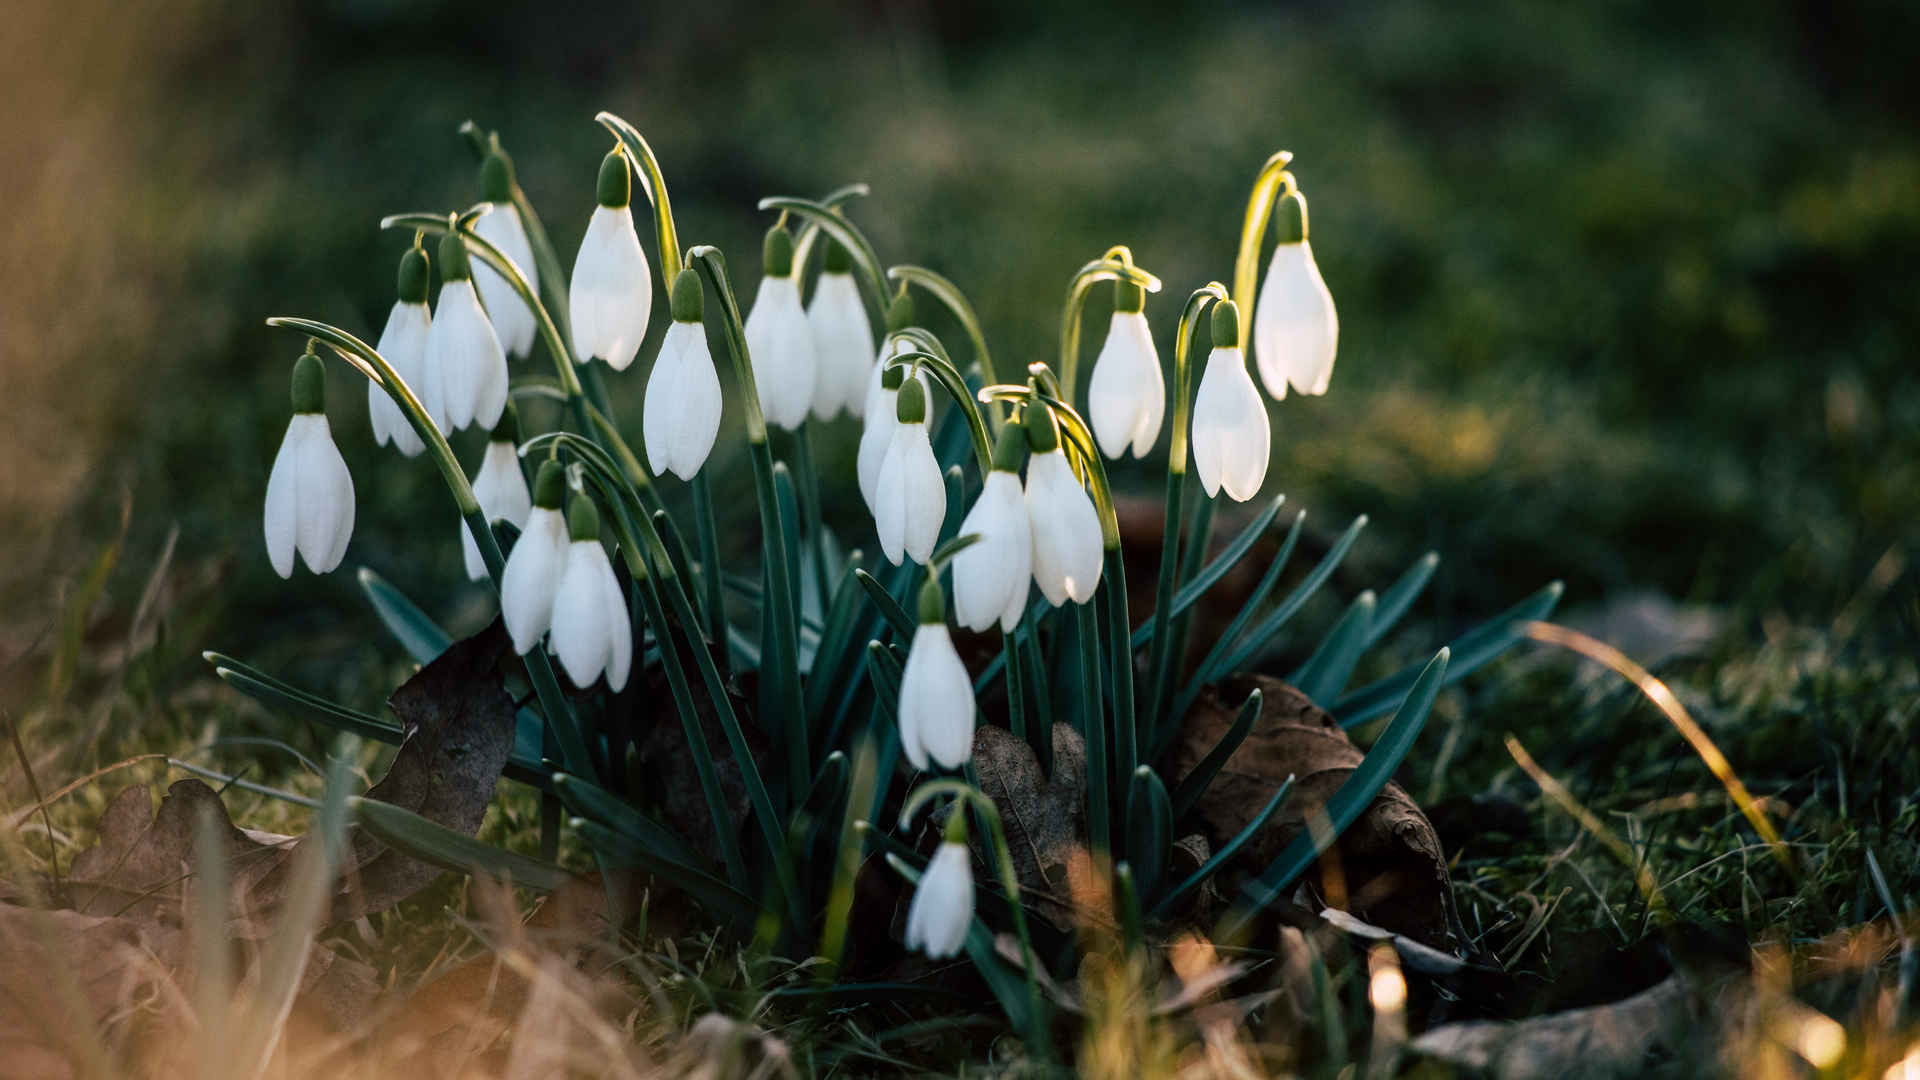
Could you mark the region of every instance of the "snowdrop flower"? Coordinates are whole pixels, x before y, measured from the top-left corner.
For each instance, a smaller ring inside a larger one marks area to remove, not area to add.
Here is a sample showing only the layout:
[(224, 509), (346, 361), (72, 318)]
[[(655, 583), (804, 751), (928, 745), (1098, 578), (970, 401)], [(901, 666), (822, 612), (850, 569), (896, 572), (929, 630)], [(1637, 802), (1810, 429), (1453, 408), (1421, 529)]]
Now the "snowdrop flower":
[(1029, 407), (1025, 426), (1032, 454), (1028, 466), (1025, 500), (1032, 542), (1032, 569), (1034, 578), (1051, 605), (1057, 607), (1070, 598), (1077, 603), (1090, 602), (1099, 583), (1102, 567), (1103, 547), (1099, 519), (1091, 499), (1075, 477), (1058, 442), (1052, 419), (1044, 407)]
[(958, 769), (970, 759), (974, 732), (975, 704), (972, 681), (955, 648), (945, 622), (945, 607), (936, 567), (931, 569), (919, 596), (919, 622), (909, 646), (908, 657), (901, 676), (898, 711), (902, 748), (915, 769), (927, 770), (930, 762), (946, 769)]
[[(417, 395), (424, 390), (422, 376), (431, 319), (428, 303), (429, 267), (425, 251), (417, 247), (408, 250), (401, 258), (398, 275), (397, 297), (375, 348)], [(378, 445), (393, 444), (404, 456), (415, 457), (425, 449), (424, 442), (385, 388), (369, 379), (368, 385), (370, 425)]]
[[(517, 425), (514, 409), (508, 408), (491, 434), (481, 465), (472, 483), (472, 488), (486, 521), (505, 520), (519, 529), (525, 529), (532, 507), (531, 495), (521, 468), (515, 440)], [(460, 527), (467, 574), (471, 580), (479, 581), (487, 578), (487, 569), (474, 537), (464, 520)]]
[[(513, 169), (510, 160), (497, 148), (487, 154), (480, 168), (481, 198), (492, 205), (473, 222), (474, 232), (500, 250), (517, 269), (530, 289), (538, 294), (538, 275), (531, 244), (513, 197)], [(474, 283), (506, 354), (525, 358), (530, 353), (537, 326), (531, 309), (504, 276), (483, 263), (474, 269)]]
[(797, 277), (793, 273), (793, 241), (785, 227), (776, 224), (766, 235), (763, 247), (763, 276), (744, 328), (752, 370), (763, 415), (770, 424), (792, 430), (805, 420), (814, 390), (815, 362), (813, 335), (801, 304)]
[(270, 472), (265, 499), (264, 532), (270, 561), (280, 577), (291, 578), (296, 550), (313, 573), (328, 573), (340, 564), (352, 532), (355, 516), (354, 486), (346, 465), (332, 439), (324, 407), (324, 371), (320, 358), (309, 351), (295, 363), (292, 381), (293, 414)]
[[(889, 368), (887, 363), (900, 353), (911, 350), (910, 344), (891, 336), (913, 324), (914, 313), (911, 298), (903, 293), (894, 298), (889, 307), (886, 327), (888, 335), (870, 371), (862, 414), (864, 425), (857, 453), (857, 475), (862, 496), (870, 511), (875, 511), (879, 474), (897, 422), (896, 403), (898, 390), (905, 377), (905, 369)], [(932, 394), (929, 377), (922, 372), (915, 375), (925, 393)]]
[(1100, 450), (1110, 459), (1120, 459), (1131, 445), (1134, 456), (1144, 458), (1157, 439), (1165, 411), (1166, 393), (1159, 361), (1144, 311), (1144, 291), (1131, 281), (1116, 282), (1116, 302), (1107, 338), (1097, 357), (1089, 385), (1088, 418)]
[(583, 364), (598, 356), (617, 371), (623, 371), (633, 362), (648, 326), (653, 296), (649, 265), (637, 236), (630, 207), (631, 175), (626, 157), (617, 147), (602, 160), (597, 181), (597, 203), (576, 257), (569, 296), (577, 358)]
[(568, 518), (569, 542), (564, 570), (553, 603), (551, 645), (575, 686), (589, 687), (604, 671), (609, 689), (618, 693), (627, 683), (632, 654), (632, 631), (625, 597), (599, 538), (599, 516), (590, 498), (583, 495), (573, 499)]
[(496, 425), (507, 400), (508, 374), (505, 355), (474, 290), (469, 259), (460, 236), (449, 233), (440, 238), (439, 253), (442, 281), (439, 304), (428, 333), (422, 382), (426, 391), (423, 404), (444, 433), (474, 425), (490, 428)]
[(964, 806), (956, 805), (950, 811), (946, 837), (921, 877), (910, 906), (906, 925), (906, 944), (908, 948), (921, 950), (931, 959), (945, 959), (959, 954), (971, 925), (974, 909), (974, 887), (965, 829), (966, 812)]
[(532, 506), (525, 525), (506, 560), (500, 590), (502, 616), (516, 653), (524, 655), (533, 649), (551, 626), (555, 600), (568, 556), (568, 526), (561, 509), (565, 490), (564, 467), (551, 459), (542, 465), (534, 486)]
[(896, 410), (897, 422), (878, 478), (875, 503), (876, 526), (883, 551), (890, 562), (898, 566), (904, 554), (923, 564), (932, 555), (945, 514), (945, 487), (940, 466), (932, 450), (926, 424), (926, 392), (917, 380), (905, 384), (897, 394)]
[(957, 623), (982, 633), (998, 622), (1003, 632), (1012, 632), (1024, 614), (1031, 581), (1032, 537), (1019, 471), (1026, 450), (1024, 431), (1011, 423), (1001, 430), (994, 451), (993, 466), (974, 505), (960, 525), (958, 536), (977, 535), (981, 538), (952, 557), (954, 604)]
[(1290, 383), (1299, 393), (1318, 395), (1326, 393), (1335, 359), (1338, 334), (1338, 321), (1334, 303), (1316, 265), (1307, 236), (1307, 208), (1303, 196), (1290, 185), (1275, 211), (1280, 242), (1274, 251), (1253, 314), (1253, 351), (1263, 382), (1272, 398), (1283, 399)]
[(670, 472), (691, 481), (708, 456), (715, 441), (722, 411), (722, 393), (704, 328), (702, 283), (694, 269), (681, 269), (672, 287), (672, 320), (648, 379), (643, 414), (644, 447), (654, 472)]
[(1265, 405), (1246, 370), (1243, 354), (1234, 343), (1239, 340), (1237, 310), (1231, 301), (1221, 301), (1213, 307), (1213, 346), (1197, 391), (1192, 413), (1191, 438), (1194, 464), (1207, 495), (1213, 498), (1222, 488), (1235, 501), (1247, 501), (1260, 490), (1267, 470), (1270, 450), (1270, 429)]
[(857, 418), (864, 414), (873, 359), (871, 326), (851, 272), (851, 259), (844, 247), (829, 238), (823, 268), (806, 314), (812, 335), (815, 365), (811, 409), (814, 418), (827, 421), (844, 409)]

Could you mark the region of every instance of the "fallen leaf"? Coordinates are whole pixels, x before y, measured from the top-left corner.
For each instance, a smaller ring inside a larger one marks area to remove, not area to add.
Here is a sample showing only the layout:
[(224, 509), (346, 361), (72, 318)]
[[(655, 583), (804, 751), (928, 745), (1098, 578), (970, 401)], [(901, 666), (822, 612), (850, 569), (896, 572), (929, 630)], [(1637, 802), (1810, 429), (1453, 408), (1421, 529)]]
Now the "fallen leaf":
[(1476, 1021), (1441, 1025), (1408, 1043), (1409, 1052), (1462, 1068), (1477, 1070), (1501, 1080), (1556, 1080), (1564, 1076), (1601, 1077), (1640, 1075), (1653, 1060), (1671, 1053), (1691, 1039), (1703, 1017), (1699, 1002), (1681, 977), (1676, 974), (1645, 991), (1617, 1002), (1516, 1021)]
[(1046, 778), (1030, 746), (1005, 728), (985, 724), (975, 730), (973, 758), (981, 792), (993, 800), (1001, 817), (1021, 888), (1032, 910), (1061, 930), (1075, 927), (1077, 906), (1072, 902), (1071, 871), (1075, 858), (1085, 856), (1086, 757), (1082, 736), (1066, 723), (1056, 723), (1052, 729), (1054, 776)]
[[(714, 820), (699, 778), (685, 728), (679, 718), (662, 669), (656, 665), (640, 673), (646, 680), (642, 692), (636, 696), (636, 707), (643, 715), (633, 718), (633, 726), (642, 730), (637, 745), (636, 762), (647, 781), (648, 796), (657, 800), (667, 824), (683, 837), (711, 838)], [(734, 833), (737, 837), (746, 824), (750, 809), (744, 774), (707, 693), (693, 694), (702, 736), (725, 800)], [(741, 688), (728, 687), (734, 710), (757, 769), (766, 777), (772, 764), (771, 745), (765, 734), (751, 722), (752, 679), (743, 679)], [(683, 644), (684, 669), (694, 671), (691, 651)]]

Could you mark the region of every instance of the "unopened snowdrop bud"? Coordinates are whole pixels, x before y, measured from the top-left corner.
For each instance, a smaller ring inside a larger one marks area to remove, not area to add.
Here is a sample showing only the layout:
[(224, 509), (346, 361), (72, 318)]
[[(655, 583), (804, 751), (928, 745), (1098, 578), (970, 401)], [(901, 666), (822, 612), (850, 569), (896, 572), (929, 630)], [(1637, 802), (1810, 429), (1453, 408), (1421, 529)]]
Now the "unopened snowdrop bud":
[(561, 510), (565, 492), (565, 469), (556, 461), (548, 460), (539, 469), (532, 495), (532, 508), (521, 533), (508, 556), (501, 580), (501, 606), (504, 622), (517, 653), (524, 654), (532, 650), (551, 626), (555, 599), (567, 561), (569, 539), (567, 522)]
[[(513, 198), (514, 181), (511, 160), (497, 148), (487, 155), (480, 167), (481, 198), (492, 205), (475, 220), (473, 230), (508, 258), (537, 296), (538, 274), (529, 238)], [(505, 352), (513, 356), (525, 357), (530, 353), (537, 325), (531, 309), (503, 276), (483, 263), (474, 268), (474, 283)]]
[(901, 677), (898, 714), (903, 751), (916, 769), (927, 769), (930, 762), (947, 769), (958, 769), (970, 759), (975, 717), (975, 701), (971, 679), (954, 646), (945, 621), (945, 608), (936, 570), (931, 570), (919, 598), (919, 618)]
[(1088, 418), (1101, 451), (1109, 458), (1118, 459), (1130, 448), (1136, 457), (1144, 457), (1156, 441), (1164, 415), (1166, 394), (1157, 354), (1144, 312), (1144, 291), (1137, 285), (1124, 279), (1116, 283), (1116, 300), (1108, 335), (1095, 363), (1089, 387)]
[(946, 510), (944, 480), (930, 443), (926, 421), (926, 390), (918, 380), (909, 380), (898, 391), (896, 407), (896, 424), (877, 482), (875, 514), (877, 530), (884, 554), (895, 566), (901, 564), (903, 553), (917, 562), (925, 563), (935, 547)]
[(569, 294), (577, 359), (583, 364), (598, 356), (618, 372), (627, 369), (635, 358), (648, 326), (653, 298), (649, 264), (637, 236), (631, 211), (631, 174), (626, 156), (617, 148), (606, 155), (600, 166), (597, 188), (597, 203), (577, 254)]
[[(425, 354), (431, 321), (428, 299), (430, 282), (428, 258), (424, 250), (413, 247), (402, 255), (398, 269), (397, 297), (375, 348), (417, 395), (424, 395)], [(416, 457), (426, 446), (405, 415), (386, 390), (369, 379), (369, 419), (377, 444), (384, 445), (390, 441), (404, 456)], [(445, 418), (432, 413), (431, 405), (428, 411), (443, 430)]]
[(1212, 323), (1214, 344), (1198, 387), (1192, 413), (1191, 440), (1194, 464), (1206, 494), (1211, 498), (1223, 489), (1235, 501), (1246, 501), (1258, 493), (1264, 481), (1270, 454), (1270, 429), (1265, 405), (1247, 372), (1243, 355), (1234, 342), (1239, 340), (1238, 310), (1230, 300), (1215, 304)]
[(428, 396), (423, 403), (444, 432), (475, 425), (490, 428), (498, 421), (508, 396), (508, 373), (505, 355), (472, 284), (470, 261), (462, 239), (451, 233), (441, 236), (438, 253), (443, 284), (427, 340), (423, 379)]
[[(487, 521), (505, 520), (519, 529), (525, 529), (532, 507), (531, 494), (522, 471), (516, 447), (518, 424), (515, 410), (509, 405), (491, 434), (479, 469), (472, 483), (472, 489)], [(463, 520), (460, 530), (467, 573), (471, 580), (478, 581), (486, 578), (487, 570), (473, 534)]]
[(1092, 501), (1069, 466), (1046, 408), (1035, 406), (1029, 408), (1025, 426), (1032, 454), (1028, 466), (1025, 499), (1031, 534), (1033, 576), (1050, 604), (1057, 607), (1069, 599), (1081, 604), (1091, 600), (1099, 583), (1102, 565), (1102, 539), (1098, 516)]
[(1327, 392), (1337, 348), (1338, 320), (1333, 300), (1317, 267), (1308, 239), (1306, 202), (1300, 192), (1290, 189), (1280, 197), (1274, 216), (1279, 237), (1253, 312), (1253, 354), (1268, 393), (1277, 400), (1285, 397), (1289, 383), (1299, 393), (1318, 395)]
[(327, 573), (338, 567), (350, 539), (355, 519), (354, 487), (347, 466), (332, 439), (324, 407), (324, 371), (321, 360), (309, 350), (295, 364), (292, 381), (293, 414), (270, 472), (265, 499), (264, 532), (270, 561), (280, 577), (291, 578), (296, 551), (313, 573)]
[(921, 950), (931, 959), (946, 959), (959, 954), (972, 923), (974, 908), (974, 888), (965, 822), (965, 807), (956, 805), (950, 812), (946, 835), (919, 882), (909, 909), (906, 930), (907, 948)]
[(648, 379), (643, 414), (643, 439), (649, 462), (656, 473), (671, 471), (686, 481), (694, 478), (714, 445), (722, 412), (722, 393), (704, 328), (702, 283), (694, 270), (685, 267), (678, 274), (672, 288), (672, 320)]
[(1000, 431), (994, 451), (993, 465), (974, 504), (959, 528), (959, 536), (978, 534), (979, 540), (953, 556), (952, 567), (956, 622), (972, 630), (985, 632), (997, 622), (1005, 633), (1013, 631), (1024, 614), (1031, 580), (1032, 538), (1019, 471), (1026, 452), (1026, 437), (1021, 426), (1009, 424)]
[(763, 247), (763, 275), (744, 329), (759, 401), (766, 421), (779, 427), (793, 429), (805, 420), (812, 399), (816, 365), (813, 335), (801, 303), (797, 278), (793, 273), (793, 240), (784, 226), (776, 224), (766, 235)]
[(616, 692), (625, 686), (631, 664), (632, 634), (627, 605), (604, 548), (599, 542), (599, 514), (588, 497), (576, 496), (569, 511), (566, 563), (553, 604), (552, 646), (568, 676), (579, 687), (589, 687), (604, 671), (609, 689)]
[(813, 338), (815, 364), (811, 413), (816, 419), (829, 420), (844, 409), (859, 418), (864, 410), (873, 358), (871, 327), (851, 271), (851, 259), (843, 246), (830, 238), (822, 271), (806, 314)]

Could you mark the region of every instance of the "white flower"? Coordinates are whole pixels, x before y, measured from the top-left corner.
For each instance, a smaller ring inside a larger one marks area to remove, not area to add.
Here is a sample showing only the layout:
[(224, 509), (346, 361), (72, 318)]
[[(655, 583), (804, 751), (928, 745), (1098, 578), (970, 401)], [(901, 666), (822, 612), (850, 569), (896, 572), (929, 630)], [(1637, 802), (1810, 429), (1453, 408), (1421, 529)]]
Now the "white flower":
[(763, 276), (744, 328), (755, 383), (765, 420), (781, 428), (794, 429), (805, 420), (813, 393), (815, 359), (812, 333), (801, 305), (797, 281), (793, 276)]
[(945, 486), (941, 470), (932, 449), (925, 421), (925, 391), (916, 384), (910, 384), (902, 389), (897, 406), (899, 417), (876, 483), (875, 510), (876, 527), (885, 557), (898, 566), (904, 554), (924, 564), (933, 552), (946, 511)]
[(609, 689), (617, 692), (626, 685), (632, 657), (632, 632), (626, 601), (598, 535), (598, 517), (589, 499), (576, 498), (568, 526), (572, 538), (566, 552), (566, 563), (552, 607), (551, 646), (575, 686), (588, 687), (604, 672)]
[[(1063, 451), (1056, 445), (1048, 450), (1034, 452), (1029, 462), (1025, 492), (1026, 508), (1031, 530), (1033, 576), (1050, 604), (1057, 607), (1070, 598), (1077, 603), (1090, 602), (1100, 581), (1103, 549), (1099, 518), (1091, 500), (1071, 470)], [(1036, 423), (1044, 426), (1048, 421), (1041, 417)]]
[(816, 419), (829, 420), (844, 409), (856, 417), (863, 415), (868, 395), (868, 379), (874, 360), (871, 326), (852, 275), (844, 269), (836, 269), (835, 250), (830, 250), (826, 269), (820, 276), (806, 314), (813, 340), (814, 370), (811, 412)]
[[(504, 350), (510, 355), (524, 357), (530, 354), (537, 325), (531, 309), (504, 276), (482, 261), (473, 270), (475, 285)], [(538, 294), (538, 276), (532, 248), (517, 208), (508, 200), (495, 201), (473, 224), (474, 232), (500, 250), (519, 272), (531, 290)]]
[(583, 364), (598, 356), (617, 371), (626, 369), (636, 356), (649, 322), (652, 300), (652, 286), (648, 261), (636, 235), (630, 204), (631, 176), (626, 158), (617, 148), (602, 159), (597, 185), (597, 204), (577, 254), (569, 293), (576, 357)]
[(1088, 419), (1102, 453), (1115, 460), (1125, 455), (1130, 444), (1135, 457), (1145, 457), (1158, 437), (1165, 410), (1166, 394), (1155, 346), (1142, 309), (1114, 311), (1108, 335), (1095, 363), (1089, 386)]
[(1318, 395), (1327, 391), (1337, 349), (1338, 321), (1333, 300), (1316, 265), (1308, 239), (1305, 199), (1295, 190), (1282, 196), (1274, 211), (1281, 241), (1274, 251), (1253, 312), (1253, 355), (1269, 395), (1282, 400), (1290, 383), (1299, 393)]
[(534, 502), (524, 527), (507, 558), (500, 586), (500, 603), (504, 622), (517, 653), (524, 654), (532, 650), (551, 626), (555, 598), (566, 563), (569, 543), (567, 524), (560, 508), (564, 492), (564, 469), (556, 462), (545, 463), (535, 483)]
[[(903, 351), (910, 351), (910, 345), (898, 339), (892, 339), (881, 350), (869, 374), (863, 414), (864, 425), (857, 453), (857, 475), (862, 496), (870, 511), (875, 511), (879, 475), (897, 423), (896, 409), (898, 385), (890, 389), (885, 386), (886, 362)], [(916, 376), (924, 393), (931, 395), (930, 379), (923, 371)], [(903, 371), (896, 379), (904, 379)]]
[(915, 769), (927, 769), (930, 761), (946, 769), (958, 769), (970, 759), (975, 719), (975, 699), (971, 679), (954, 646), (945, 622), (922, 621), (914, 632), (900, 682), (898, 712), (902, 749)]
[[(416, 303), (403, 299), (395, 301), (375, 349), (388, 361), (408, 387), (418, 395), (424, 391), (423, 372), (431, 319), (429, 308), (424, 300), (424, 283), (421, 301)], [(418, 456), (426, 445), (384, 387), (368, 380), (369, 419), (377, 444), (384, 445), (390, 441), (406, 457)], [(422, 256), (422, 275), (425, 270)]]
[(1193, 405), (1191, 438), (1194, 466), (1209, 498), (1223, 489), (1235, 501), (1246, 501), (1258, 493), (1264, 481), (1270, 453), (1270, 429), (1265, 405), (1245, 368), (1243, 356), (1239, 348), (1215, 347), (1209, 356)]
[[(722, 392), (702, 322), (684, 322), (676, 319), (667, 331), (647, 383), (643, 412), (643, 440), (649, 463), (656, 473), (672, 472), (685, 480), (692, 480), (708, 456), (716, 438), (722, 411)], [(695, 272), (683, 269), (682, 279)]]
[[(522, 471), (514, 443), (509, 438), (489, 440), (480, 469), (472, 481), (472, 489), (487, 521), (504, 520), (524, 530), (531, 511), (531, 495)], [(460, 529), (467, 573), (471, 580), (483, 580), (487, 575), (487, 570), (473, 534), (463, 520)]]
[[(932, 959), (943, 959), (957, 955), (962, 947), (972, 922), (974, 907), (974, 888), (968, 847), (964, 842), (944, 841), (921, 877), (909, 909), (906, 930), (907, 948), (921, 950)], [(951, 812), (958, 815), (966, 811), (957, 805)]]
[(264, 534), (270, 560), (276, 572), (284, 578), (291, 578), (296, 550), (313, 573), (327, 573), (338, 567), (350, 539), (355, 519), (354, 485), (346, 465), (332, 439), (324, 407), (324, 379), (320, 360), (309, 352), (296, 363), (293, 381), (294, 412), (270, 472), (265, 499)]
[[(1000, 469), (1000, 452), (996, 450), (996, 467), (990, 472), (975, 503), (959, 527), (958, 536), (978, 534), (980, 539), (954, 556), (952, 561), (953, 599), (957, 623), (970, 629), (985, 632), (998, 620), (1003, 631), (1011, 632), (1024, 614), (1031, 581), (1032, 536), (1018, 471)], [(1003, 433), (1003, 440), (1022, 438), (1018, 428), (1010, 425)]]
[(427, 340), (422, 380), (426, 394), (423, 403), (442, 431), (451, 432), (474, 424), (491, 429), (497, 422), (507, 401), (508, 375), (505, 355), (473, 288), (468, 257), (458, 236), (443, 235), (439, 248), (443, 283)]

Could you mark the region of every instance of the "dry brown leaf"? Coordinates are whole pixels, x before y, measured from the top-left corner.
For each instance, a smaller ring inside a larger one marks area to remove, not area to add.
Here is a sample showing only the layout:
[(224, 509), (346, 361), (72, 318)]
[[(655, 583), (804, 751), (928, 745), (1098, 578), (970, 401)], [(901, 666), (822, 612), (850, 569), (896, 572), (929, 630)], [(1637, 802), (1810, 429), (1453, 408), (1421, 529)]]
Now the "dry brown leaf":
[(1030, 745), (1004, 728), (984, 724), (974, 732), (973, 759), (981, 791), (993, 800), (1001, 816), (1021, 887), (1033, 911), (1060, 929), (1074, 927), (1076, 907), (1071, 900), (1071, 870), (1076, 857), (1085, 858), (1086, 757), (1082, 736), (1066, 723), (1053, 726), (1053, 777), (1045, 777)]
[(1616, 1002), (1511, 1022), (1479, 1021), (1442, 1025), (1408, 1043), (1408, 1051), (1503, 1080), (1557, 1080), (1570, 1076), (1601, 1078), (1639, 1076), (1653, 1059), (1671, 1052), (1692, 1037), (1702, 1015), (1696, 998), (1680, 975), (1674, 975), (1648, 990)]

